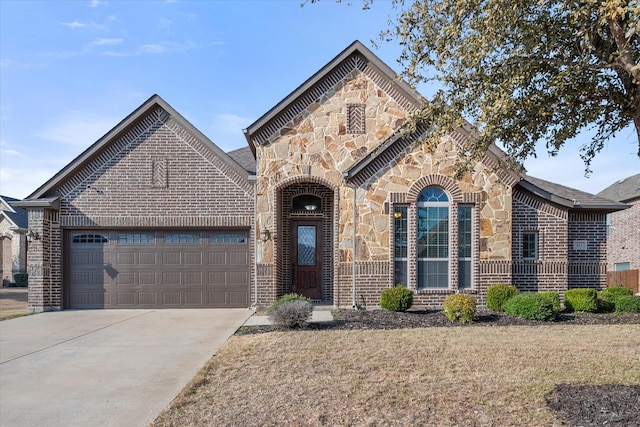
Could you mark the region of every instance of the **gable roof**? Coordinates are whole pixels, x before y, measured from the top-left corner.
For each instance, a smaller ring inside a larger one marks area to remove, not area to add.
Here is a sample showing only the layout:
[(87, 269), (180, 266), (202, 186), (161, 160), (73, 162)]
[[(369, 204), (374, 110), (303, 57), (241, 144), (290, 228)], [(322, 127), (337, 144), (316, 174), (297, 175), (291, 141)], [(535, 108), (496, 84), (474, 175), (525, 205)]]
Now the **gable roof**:
[(325, 93), (343, 78), (356, 69), (363, 72), (388, 93), (407, 110), (412, 111), (418, 108), (424, 101), (421, 96), (417, 93), (388, 66), (359, 41), (356, 40), (344, 50), (307, 80), (247, 128), (243, 130), (251, 150), (255, 153), (257, 145), (261, 145), (267, 142), (272, 135)]
[(143, 117), (158, 107), (162, 108), (182, 127), (190, 133), (211, 150), (214, 154), (225, 162), (242, 178), (249, 180), (249, 173), (241, 166), (190, 123), (158, 95), (154, 94), (146, 101), (108, 132), (73, 160), (55, 175), (20, 203), (21, 206), (29, 206), (33, 204), (32, 200), (41, 199), (95, 158), (107, 148), (110, 143), (125, 133)]
[(28, 225), (28, 214), (26, 210), (13, 205), (14, 202), (19, 202), (19, 199), (17, 199), (5, 196), (0, 196), (0, 214), (6, 218), (14, 227), (23, 229), (27, 229)]
[(625, 209), (629, 206), (619, 202), (613, 201), (588, 193), (575, 189), (551, 182), (530, 176), (525, 175), (518, 185), (536, 195), (556, 204), (572, 209), (589, 210), (602, 210), (611, 212)]
[(620, 180), (606, 188), (597, 194), (600, 197), (620, 202), (625, 202), (632, 201), (636, 199), (640, 199), (640, 174), (637, 174)]

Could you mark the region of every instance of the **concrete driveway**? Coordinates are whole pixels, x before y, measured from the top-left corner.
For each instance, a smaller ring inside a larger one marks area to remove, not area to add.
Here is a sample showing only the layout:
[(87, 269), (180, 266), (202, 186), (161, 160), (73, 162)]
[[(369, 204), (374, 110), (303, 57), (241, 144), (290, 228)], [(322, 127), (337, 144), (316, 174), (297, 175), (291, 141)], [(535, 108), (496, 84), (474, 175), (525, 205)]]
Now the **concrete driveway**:
[(163, 410), (203, 365), (253, 312), (247, 309), (183, 309), (139, 310), (95, 310), (50, 312), (0, 322), (0, 426), (146, 426)]

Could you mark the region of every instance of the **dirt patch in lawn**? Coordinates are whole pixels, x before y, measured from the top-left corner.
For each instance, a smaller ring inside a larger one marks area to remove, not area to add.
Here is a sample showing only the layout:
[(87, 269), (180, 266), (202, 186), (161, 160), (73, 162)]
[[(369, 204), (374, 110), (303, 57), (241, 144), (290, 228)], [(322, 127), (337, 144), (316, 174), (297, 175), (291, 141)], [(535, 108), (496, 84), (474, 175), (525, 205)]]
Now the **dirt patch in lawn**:
[[(545, 324), (496, 327), (442, 327), (393, 329), (375, 328), (345, 328), (343, 321), (341, 329), (309, 330), (238, 335), (231, 338), (155, 422), (155, 426), (214, 425), (272, 426), (337, 425), (390, 425), (529, 426), (552, 425), (597, 425), (580, 420), (563, 418), (559, 409), (550, 403), (564, 392), (559, 385), (640, 386), (640, 324), (600, 325)], [(618, 402), (623, 394), (593, 393), (582, 391), (594, 401), (615, 398)], [(613, 425), (639, 425), (639, 411), (625, 415), (624, 421)]]
[(28, 288), (16, 288), (2, 287), (0, 290), (0, 320), (4, 320), (25, 315), (28, 314), (28, 305), (27, 301), (28, 295)]

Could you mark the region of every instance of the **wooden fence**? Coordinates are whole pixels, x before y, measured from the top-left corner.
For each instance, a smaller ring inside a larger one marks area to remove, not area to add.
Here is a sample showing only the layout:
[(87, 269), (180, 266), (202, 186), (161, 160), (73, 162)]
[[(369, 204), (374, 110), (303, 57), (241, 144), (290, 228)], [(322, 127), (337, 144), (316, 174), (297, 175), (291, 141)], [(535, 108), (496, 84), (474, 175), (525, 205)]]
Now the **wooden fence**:
[(621, 271), (611, 271), (607, 272), (607, 287), (616, 286), (622, 286), (627, 287), (633, 290), (634, 295), (639, 292), (639, 270), (623, 270)]

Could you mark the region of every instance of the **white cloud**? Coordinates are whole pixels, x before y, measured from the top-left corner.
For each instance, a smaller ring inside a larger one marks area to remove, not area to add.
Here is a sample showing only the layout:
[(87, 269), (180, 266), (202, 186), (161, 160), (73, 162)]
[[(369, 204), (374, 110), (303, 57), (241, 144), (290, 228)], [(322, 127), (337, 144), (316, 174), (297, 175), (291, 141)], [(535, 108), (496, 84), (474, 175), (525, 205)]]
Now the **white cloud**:
[(121, 38), (99, 38), (90, 43), (92, 44), (91, 45), (96, 46), (115, 45), (120, 44), (125, 40)]
[(97, 0), (91, 0), (90, 7), (95, 8), (101, 5), (107, 4), (107, 1)]
[(73, 22), (61, 22), (60, 25), (62, 25), (72, 29), (81, 28), (85, 28), (88, 26), (87, 24), (76, 21), (71, 21)]
[(140, 46), (139, 50), (141, 53), (145, 53), (156, 54), (165, 52), (166, 48), (163, 46), (159, 44), (147, 44)]

